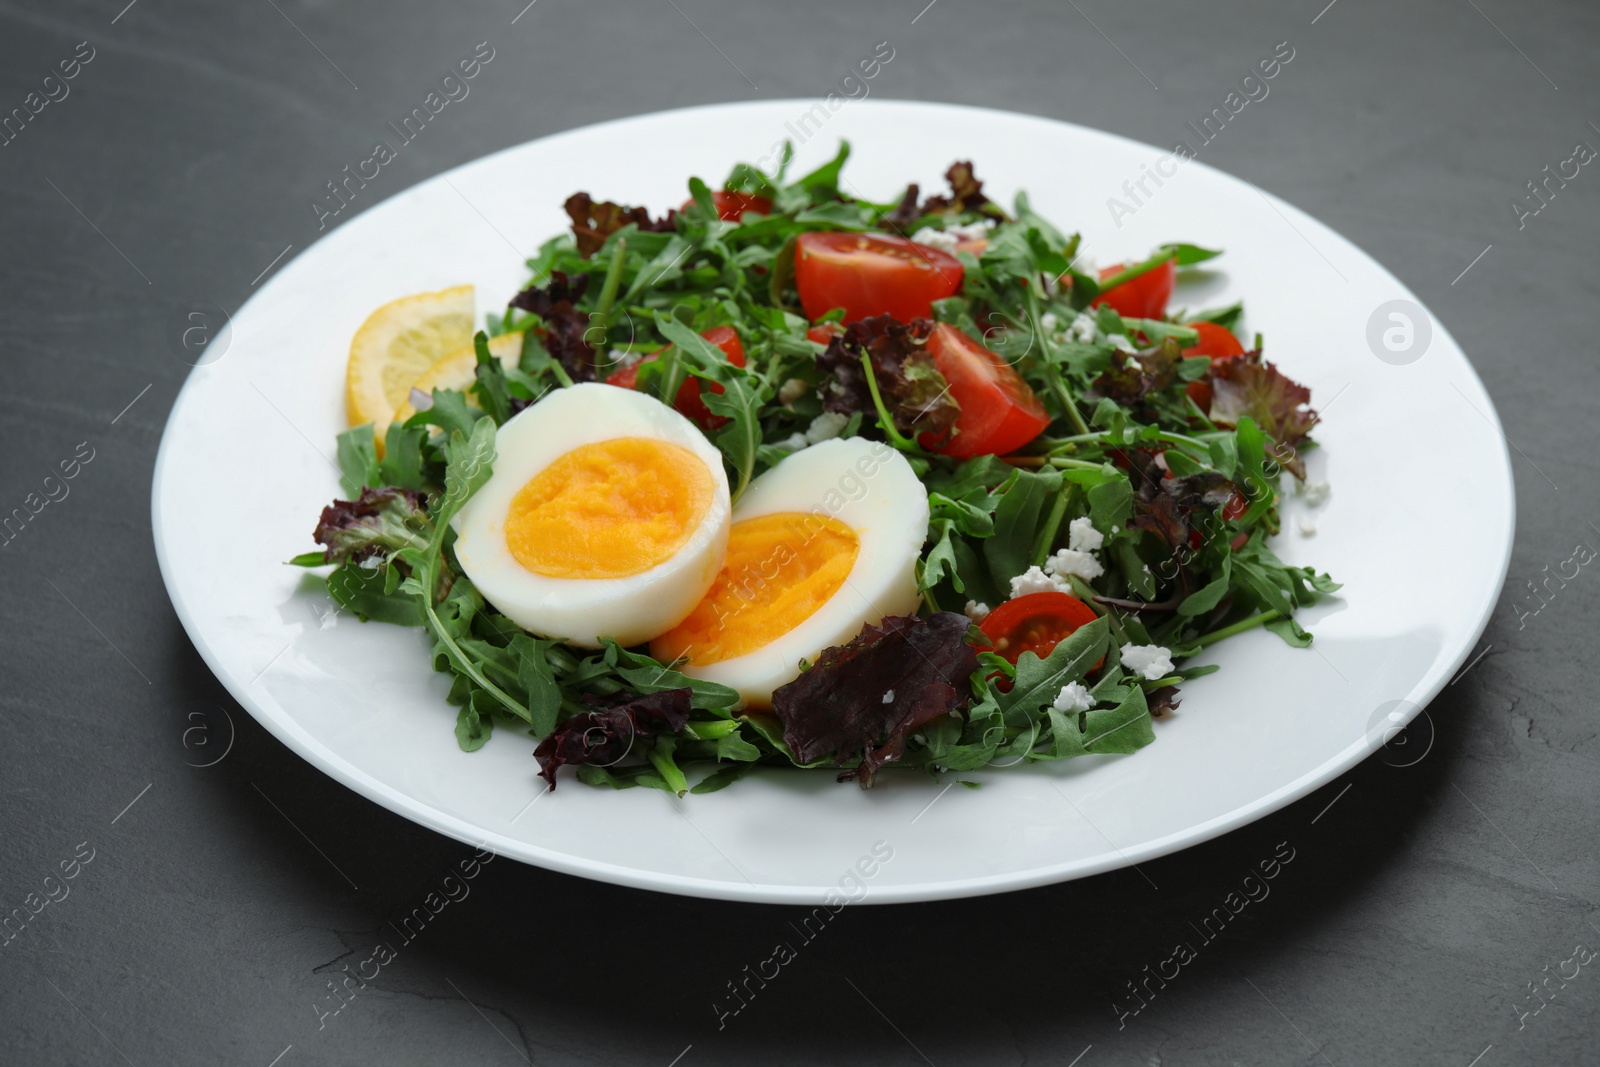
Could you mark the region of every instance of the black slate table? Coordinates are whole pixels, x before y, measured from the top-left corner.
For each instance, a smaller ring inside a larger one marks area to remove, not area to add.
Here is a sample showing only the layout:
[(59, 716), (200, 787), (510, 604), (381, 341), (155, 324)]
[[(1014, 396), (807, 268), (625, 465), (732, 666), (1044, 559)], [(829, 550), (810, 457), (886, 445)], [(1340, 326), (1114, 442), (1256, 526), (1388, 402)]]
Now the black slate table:
[[(506, 1064), (919, 1063), (1475, 1065), (1594, 1063), (1599, 1000), (1596, 834), (1599, 739), (1593, 681), (1600, 580), (1586, 571), (1538, 602), (1527, 591), (1584, 543), (1598, 548), (1596, 265), (1600, 172), (1540, 185), (1580, 144), (1600, 145), (1600, 9), (1574, 0), (1242, 3), (774, 3), (473, 0), (467, 3), (143, 0), (33, 0), (0, 11), (0, 426), (0, 515), (24, 508), (0, 549), (5, 684), (0, 776), (0, 1060), (8, 1064)], [(1395, 271), (1462, 342), (1494, 396), (1513, 447), (1520, 527), (1509, 582), (1476, 662), (1428, 708), (1432, 748), (1374, 758), (1304, 801), (1241, 831), (1144, 867), (1066, 884), (982, 900), (846, 911), (738, 1015), (719, 1019), (712, 1006), (783, 938), (798, 909), (716, 903), (621, 889), (498, 860), (369, 982), (351, 981), (380, 929), (412, 909), (469, 850), (358, 798), (292, 755), (227, 699), (178, 626), (152, 556), (148, 499), (157, 438), (188, 368), (176, 338), (197, 303), (237, 309), (256, 282), (317, 237), (316, 197), (480, 41), (497, 56), (448, 120), (431, 124), (340, 219), (452, 165), (524, 140), (613, 117), (702, 102), (823, 95), (879, 40), (896, 50), (873, 95), (979, 104), (1067, 119), (1165, 146), (1176, 143), (1281, 41), (1296, 51), (1269, 94), (1207, 146), (1203, 158), (1323, 218)], [(1149, 976), (1280, 841), (1295, 853), (1270, 887), (1166, 982)]]

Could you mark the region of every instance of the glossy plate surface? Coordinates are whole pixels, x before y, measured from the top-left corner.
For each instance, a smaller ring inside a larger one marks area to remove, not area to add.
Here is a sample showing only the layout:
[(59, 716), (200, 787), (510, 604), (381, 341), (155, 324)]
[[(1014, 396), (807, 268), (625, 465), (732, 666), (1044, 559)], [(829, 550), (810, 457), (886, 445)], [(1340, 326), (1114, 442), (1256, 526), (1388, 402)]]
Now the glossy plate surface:
[[(861, 101), (819, 121), (814, 101), (703, 107), (606, 123), (510, 148), (427, 181), (354, 218), (277, 270), (213, 344), (222, 357), (194, 371), (169, 415), (152, 491), (155, 541), (167, 589), (194, 645), (235, 698), (283, 742), (340, 782), (396, 812), (450, 836), (555, 870), (648, 889), (727, 899), (816, 903), (881, 842), (866, 901), (931, 900), (1001, 891), (1080, 877), (1174, 851), (1247, 823), (1316, 789), (1378, 749), (1389, 729), (1437, 694), (1474, 648), (1504, 581), (1514, 526), (1512, 475), (1493, 405), (1459, 347), (1386, 269), (1312, 217), (1200, 162), (1164, 163), (1162, 150), (1096, 131), (1034, 117), (945, 105)], [(855, 146), (845, 177), (858, 196), (887, 201), (912, 179), (936, 191), (951, 160), (974, 159), (992, 197), (1006, 204), (1024, 187), (1043, 216), (1084, 234), (1087, 253), (1106, 265), (1175, 239), (1227, 250), (1210, 271), (1180, 288), (1174, 303), (1197, 308), (1248, 299), (1243, 333), (1264, 332), (1269, 356), (1309, 387), (1324, 416), (1310, 460), (1312, 479), (1332, 482), (1332, 497), (1314, 512), (1294, 503), (1275, 548), (1291, 564), (1314, 564), (1345, 583), (1340, 599), (1304, 615), (1317, 643), (1301, 651), (1257, 631), (1213, 649), (1222, 671), (1188, 685), (1177, 717), (1157, 724), (1157, 742), (1136, 754), (968, 774), (977, 791), (894, 773), (870, 793), (821, 775), (763, 771), (719, 793), (676, 800), (653, 790), (593, 790), (570, 780), (545, 796), (526, 735), (504, 728), (477, 754), (457, 750), (444, 676), (430, 671), (422, 632), (354, 621), (286, 559), (307, 549), (319, 509), (338, 493), (333, 436), (344, 428), (343, 375), (350, 336), (374, 308), (401, 295), (474, 282), (481, 313), (502, 306), (525, 279), (524, 257), (568, 223), (559, 206), (575, 189), (661, 211), (682, 202), (689, 174), (717, 183), (736, 160), (758, 161), (795, 128), (815, 132), (799, 147), (796, 174), (828, 158), (842, 136)], [(1174, 175), (1115, 220), (1107, 199), (1157, 165)], [(1297, 533), (1301, 514), (1315, 522), (1315, 536)]]

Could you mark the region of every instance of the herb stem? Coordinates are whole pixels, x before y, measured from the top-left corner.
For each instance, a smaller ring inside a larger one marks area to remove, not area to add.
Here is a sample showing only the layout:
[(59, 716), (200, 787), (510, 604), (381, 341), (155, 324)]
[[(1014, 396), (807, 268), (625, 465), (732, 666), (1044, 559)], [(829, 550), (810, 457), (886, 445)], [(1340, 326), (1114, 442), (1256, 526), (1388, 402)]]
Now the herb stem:
[(1066, 511), (1072, 484), (1063, 482), (1057, 493), (1035, 546), (1032, 561), (1034, 566), (1042, 566), (1048, 558)]
[(864, 368), (870, 393), (876, 410), (880, 425), (892, 445), (902, 451), (914, 450), (916, 446), (912, 441), (900, 434), (885, 406), (876, 379), (874, 370), (868, 353), (863, 349), (860, 358)]
[(598, 330), (600, 343), (595, 352), (595, 376), (600, 376), (603, 353), (609, 339), (609, 315), (616, 298), (626, 251), (626, 239), (619, 238), (614, 247), (595, 310), (592, 314), (590, 330)]
[(1202, 636), (1195, 642), (1201, 647), (1205, 647), (1227, 638), (1253, 629), (1283, 617), (1277, 610), (1270, 610), (1247, 618), (1223, 628)]
[(1078, 469), (1099, 471), (1105, 466), (1104, 462), (1074, 459), (1066, 457), (1051, 456), (1048, 461), (1051, 466), (1060, 469)]

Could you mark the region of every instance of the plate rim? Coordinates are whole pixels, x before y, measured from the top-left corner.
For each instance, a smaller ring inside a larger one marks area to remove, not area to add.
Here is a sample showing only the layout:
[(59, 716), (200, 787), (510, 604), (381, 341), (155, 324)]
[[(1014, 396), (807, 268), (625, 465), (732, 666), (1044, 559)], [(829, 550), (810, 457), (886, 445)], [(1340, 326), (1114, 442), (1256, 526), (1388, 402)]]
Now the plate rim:
[[(408, 820), (462, 842), (545, 869), (633, 888), (706, 899), (761, 903), (818, 904), (828, 886), (744, 883), (664, 873), (574, 856), (495, 833), (411, 797), (351, 763), (287, 719), (256, 703), (246, 686), (224, 669), (192, 610), (178, 592), (161, 519), (161, 506), (176, 413), (201, 375), (189, 373), (167, 413), (155, 459), (151, 487), (152, 534), (158, 566), (168, 598), (188, 638), (212, 674), (247, 713), (300, 758), (349, 789)], [(857, 903), (890, 904), (942, 901), (1024, 890), (1105, 873), (1199, 845), (1279, 811), (1344, 774), (1384, 746), (1371, 733), (1280, 788), (1196, 826), (1106, 854), (1001, 874), (876, 887)], [(1466, 351), (1420, 298), (1376, 257), (1325, 222), (1239, 176), (1198, 159), (1188, 164), (1253, 187), (1278, 211), (1285, 208), (1331, 232), (1379, 269), (1399, 294), (1424, 309), (1436, 330), (1460, 353), (1465, 371), (1487, 403), (1486, 421), (1497, 437), (1507, 503), (1498, 576), (1488, 586), (1470, 641), (1441, 663), (1448, 666), (1423, 675), (1401, 699), (1411, 704), (1406, 723), (1422, 713), (1458, 671), (1486, 632), (1509, 574), (1516, 529), (1516, 480), (1505, 433), (1494, 400)], [(528, 146), (632, 123), (705, 113), (808, 106), (818, 102), (810, 97), (721, 102), (633, 114), (557, 131), (488, 152), (427, 176), (370, 205), (332, 232), (344, 229), (357, 218), (423, 186)], [(1047, 116), (971, 105), (890, 97), (853, 101), (876, 111), (901, 109), (1021, 119), (1086, 132), (1146, 151), (1161, 152), (1159, 147), (1110, 131)], [(272, 291), (289, 266), (321, 242), (319, 237), (293, 258), (233, 313), (236, 318), (255, 300)]]

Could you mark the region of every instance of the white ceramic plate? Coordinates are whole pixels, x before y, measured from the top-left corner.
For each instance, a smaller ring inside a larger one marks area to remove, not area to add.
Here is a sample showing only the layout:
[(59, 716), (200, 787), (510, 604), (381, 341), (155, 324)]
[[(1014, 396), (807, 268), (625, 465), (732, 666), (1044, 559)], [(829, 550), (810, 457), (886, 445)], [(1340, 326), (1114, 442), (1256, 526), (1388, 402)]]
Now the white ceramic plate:
[[(1406, 718), (1440, 691), (1477, 643), (1505, 577), (1513, 531), (1513, 479), (1492, 403), (1455, 341), (1416, 307), (1411, 363), (1380, 361), (1369, 344), (1369, 319), (1387, 301), (1416, 299), (1381, 266), (1326, 226), (1237, 179), (1190, 161), (1116, 221), (1106, 201), (1163, 159), (1161, 150), (1085, 128), (1023, 115), (935, 104), (852, 101), (832, 116), (809, 100), (696, 108), (612, 122), (509, 148), (411, 188), (346, 223), (288, 263), (234, 316), (223, 357), (192, 372), (169, 417), (154, 476), (153, 522), (160, 567), (178, 615), (204, 659), (242, 706), (299, 755), (364, 796), (439, 832), (551, 869), (633, 886), (714, 898), (814, 903), (840, 884), (871, 902), (917, 901), (981, 894), (1071, 879), (1166, 854), (1251, 822), (1328, 782), (1380, 747), (1391, 709)], [(1313, 513), (1316, 536), (1300, 536), (1294, 511), (1275, 547), (1290, 564), (1313, 563), (1346, 583), (1340, 599), (1304, 615), (1316, 646), (1294, 651), (1269, 633), (1249, 633), (1213, 649), (1222, 671), (1186, 686), (1182, 708), (1141, 753), (968, 774), (978, 791), (895, 774), (869, 793), (821, 774), (760, 772), (719, 793), (676, 800), (656, 791), (589, 789), (570, 779), (545, 796), (526, 735), (504, 728), (477, 754), (458, 751), (444, 677), (430, 670), (421, 632), (338, 617), (324, 591), (283, 560), (308, 549), (318, 510), (337, 493), (333, 436), (344, 428), (343, 379), (348, 340), (373, 308), (400, 295), (475, 282), (481, 312), (502, 306), (524, 280), (523, 258), (568, 223), (559, 205), (575, 189), (660, 211), (683, 201), (689, 174), (717, 182), (737, 160), (758, 160), (795, 130), (813, 133), (799, 148), (796, 174), (826, 159), (844, 137), (856, 148), (845, 175), (860, 196), (887, 200), (913, 179), (932, 192), (952, 159), (973, 159), (996, 200), (1025, 187), (1043, 215), (1085, 235), (1087, 251), (1105, 265), (1174, 239), (1227, 249), (1200, 283), (1181, 289), (1175, 302), (1204, 307), (1247, 298), (1247, 330), (1266, 334), (1269, 356), (1310, 387), (1324, 412), (1311, 477), (1332, 482), (1332, 497)]]

